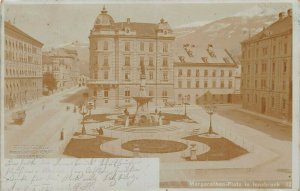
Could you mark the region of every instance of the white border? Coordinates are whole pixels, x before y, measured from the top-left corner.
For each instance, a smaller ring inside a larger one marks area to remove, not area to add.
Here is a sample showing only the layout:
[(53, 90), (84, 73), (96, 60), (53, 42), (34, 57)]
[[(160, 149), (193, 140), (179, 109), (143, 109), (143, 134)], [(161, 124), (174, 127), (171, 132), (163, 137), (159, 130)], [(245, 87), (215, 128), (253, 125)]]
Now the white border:
[[(300, 162), (299, 151), (300, 147), (299, 140), (300, 133), (299, 126), (299, 113), (300, 101), (299, 97), (300, 89), (300, 77), (299, 79), (300, 71), (299, 67), (300, 61), (300, 3), (295, 0), (153, 0), (149, 1), (145, 0), (89, 0), (86, 1), (82, 0), (6, 0), (4, 3), (0, 0), (1, 4), (1, 11), (0, 9), (1, 17), (1, 53), (0, 51), (1, 62), (0, 71), (1, 69), (0, 82), (1, 88), (0, 90), (1, 100), (0, 104), (1, 108), (1, 117), (0, 115), (1, 123), (1, 175), (3, 174), (4, 166), (4, 154), (3, 156), (4, 148), (4, 80), (4, 71), (3, 67), (4, 61), (4, 43), (3, 39), (4, 35), (4, 4), (22, 4), (26, 5), (35, 4), (98, 4), (102, 3), (113, 4), (158, 4), (156, 3), (165, 4), (185, 4), (228, 3), (293, 3), (293, 54), (292, 63), (293, 73), (292, 71), (293, 79), (293, 101), (292, 144), (292, 190), (299, 190), (300, 179), (299, 174), (300, 169), (299, 160)], [(225, 190), (223, 189), (215, 189), (198, 189), (201, 190)], [(248, 189), (233, 189), (236, 190), (250, 190)], [(181, 189), (167, 189), (170, 190), (183, 190)], [(197, 190), (195, 189), (183, 189), (186, 190)], [(284, 190), (290, 190), (289, 188)], [(1, 178), (2, 181), (2, 175)]]

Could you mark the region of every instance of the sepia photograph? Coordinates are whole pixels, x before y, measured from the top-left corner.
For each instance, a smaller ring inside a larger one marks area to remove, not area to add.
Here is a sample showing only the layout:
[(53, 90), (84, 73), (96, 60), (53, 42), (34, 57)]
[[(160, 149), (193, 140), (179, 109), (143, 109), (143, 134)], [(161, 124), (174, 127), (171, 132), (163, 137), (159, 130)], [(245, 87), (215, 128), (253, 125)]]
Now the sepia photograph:
[[(2, 67), (3, 93), (3, 154), (6, 169), (1, 172), (8, 190), (22, 190), (22, 181), (26, 179), (26, 170), (9, 170), (16, 160), (37, 160), (59, 159), (68, 160), (91, 159), (104, 161), (108, 159), (129, 161), (141, 158), (147, 160), (158, 159), (158, 174), (150, 170), (153, 175), (144, 178), (157, 178), (158, 186), (163, 190), (175, 188), (188, 188), (291, 189), (293, 180), (293, 105), (293, 4), (281, 2), (182, 3), (136, 3), (112, 3), (100, 1), (94, 4), (37, 4), (8, 3), (2, 6), (3, 18), (3, 61)], [(88, 186), (68, 190), (97, 190), (94, 182)], [(118, 179), (131, 179), (122, 175)], [(148, 173), (141, 170), (141, 177)], [(25, 174), (16, 176), (17, 171)], [(116, 175), (109, 175), (109, 181)], [(33, 189), (29, 184), (26, 189)]]

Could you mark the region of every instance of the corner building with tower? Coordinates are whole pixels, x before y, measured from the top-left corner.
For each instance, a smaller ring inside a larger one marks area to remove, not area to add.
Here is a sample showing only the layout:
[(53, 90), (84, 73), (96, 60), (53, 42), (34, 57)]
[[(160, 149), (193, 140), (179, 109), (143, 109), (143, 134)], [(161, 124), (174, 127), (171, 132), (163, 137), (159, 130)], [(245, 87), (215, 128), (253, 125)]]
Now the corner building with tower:
[(143, 23), (131, 22), (129, 18), (124, 22), (115, 22), (104, 7), (101, 12), (97, 17), (95, 21), (89, 37), (90, 43), (89, 52), (90, 50), (90, 79), (88, 83), (89, 91), (89, 95), (94, 97), (96, 101), (96, 105), (103, 105), (119, 107), (120, 106), (135, 104), (131, 98), (139, 94), (142, 74), (145, 81), (145, 90), (148, 96), (153, 96), (152, 103), (159, 105), (170, 100), (174, 100), (173, 67), (174, 60), (173, 49), (173, 43), (175, 38), (169, 25), (163, 18), (159, 23)]

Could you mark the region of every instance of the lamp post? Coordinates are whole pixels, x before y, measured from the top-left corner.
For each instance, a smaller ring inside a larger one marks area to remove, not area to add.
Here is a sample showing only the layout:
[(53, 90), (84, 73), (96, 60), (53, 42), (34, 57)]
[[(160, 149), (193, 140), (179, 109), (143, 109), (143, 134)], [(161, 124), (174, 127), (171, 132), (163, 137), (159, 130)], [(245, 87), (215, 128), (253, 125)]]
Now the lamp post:
[(85, 125), (84, 124), (85, 120), (85, 116), (88, 112), (86, 107), (84, 103), (81, 107), (80, 111), (80, 115), (81, 114), (83, 118), (82, 119), (82, 135), (85, 135), (86, 133)]
[(216, 106), (214, 104), (210, 104), (205, 106), (205, 111), (206, 109), (207, 114), (209, 114), (210, 118), (210, 122), (208, 134), (212, 134), (213, 133), (212, 124), (211, 118), (215, 111), (216, 110)]

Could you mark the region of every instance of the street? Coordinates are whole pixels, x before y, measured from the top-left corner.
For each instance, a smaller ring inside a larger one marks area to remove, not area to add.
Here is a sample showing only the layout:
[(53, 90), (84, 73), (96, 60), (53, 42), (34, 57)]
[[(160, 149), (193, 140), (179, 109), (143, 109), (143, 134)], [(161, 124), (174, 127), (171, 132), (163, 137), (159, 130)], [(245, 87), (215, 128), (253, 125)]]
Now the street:
[[(66, 139), (72, 135), (74, 128), (78, 127), (81, 116), (77, 113), (73, 113), (73, 109), (74, 103), (80, 99), (82, 92), (85, 89), (76, 87), (76, 88), (69, 89), (49, 96), (40, 98), (41, 100), (31, 106), (26, 108), (27, 115), (24, 123), (20, 125), (11, 124), (9, 120), (9, 113), (6, 117), (5, 144), (5, 157), (9, 158), (12, 157), (28, 157), (32, 155), (39, 157), (58, 157), (63, 151), (61, 147), (68, 142)], [(63, 129), (65, 140), (60, 140), (60, 134)], [(70, 106), (70, 110), (66, 112), (66, 106)], [(65, 99), (70, 97), (72, 98), (67, 100), (68, 102), (64, 101)]]

